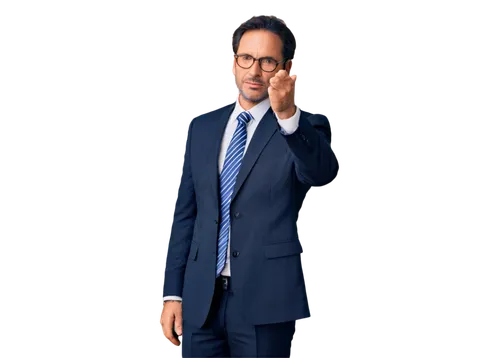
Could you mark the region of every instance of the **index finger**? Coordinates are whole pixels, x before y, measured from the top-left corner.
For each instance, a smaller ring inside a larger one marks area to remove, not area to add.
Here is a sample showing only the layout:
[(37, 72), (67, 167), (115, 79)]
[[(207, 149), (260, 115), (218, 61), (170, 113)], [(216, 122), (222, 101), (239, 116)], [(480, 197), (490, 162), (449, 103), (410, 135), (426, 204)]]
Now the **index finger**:
[(180, 341), (174, 336), (173, 329), (173, 325), (174, 319), (173, 315), (169, 315), (166, 320), (166, 322), (163, 322), (162, 325), (163, 332), (166, 338), (170, 340), (173, 344), (178, 345), (180, 344)]

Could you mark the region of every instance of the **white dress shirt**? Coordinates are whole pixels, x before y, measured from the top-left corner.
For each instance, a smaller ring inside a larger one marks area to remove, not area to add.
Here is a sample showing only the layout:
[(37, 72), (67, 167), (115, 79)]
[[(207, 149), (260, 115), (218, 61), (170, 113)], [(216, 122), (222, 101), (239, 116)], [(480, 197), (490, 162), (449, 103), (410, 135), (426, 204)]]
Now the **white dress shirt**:
[[(218, 161), (218, 168), (219, 176), (222, 171), (226, 153), (233, 135), (238, 125), (237, 117), (240, 113), (245, 111), (241, 106), (239, 102), (239, 95), (238, 95), (234, 109), (229, 118), (221, 143)], [(247, 111), (251, 113), (253, 118), (247, 123), (247, 139), (243, 155), (246, 153), (248, 147), (252, 137), (259, 123), (270, 107), (270, 100), (267, 98)], [(276, 118), (280, 127), (280, 132), (284, 135), (289, 135), (294, 133), (298, 127), (300, 116), (300, 109), (296, 106), (296, 111), (294, 115), (288, 119), (280, 119), (275, 115)], [(226, 262), (221, 274), (223, 276), (231, 276), (230, 269), (230, 236), (231, 231), (229, 226), (229, 238), (227, 250)], [(170, 300), (177, 300), (182, 301), (182, 298), (177, 296), (165, 296), (163, 301)]]

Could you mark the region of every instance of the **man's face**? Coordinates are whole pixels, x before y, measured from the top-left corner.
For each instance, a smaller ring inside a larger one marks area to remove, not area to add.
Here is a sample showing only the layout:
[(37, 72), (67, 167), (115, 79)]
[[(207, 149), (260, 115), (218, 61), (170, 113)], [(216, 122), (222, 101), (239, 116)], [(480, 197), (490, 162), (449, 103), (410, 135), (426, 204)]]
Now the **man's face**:
[[(283, 64), (279, 64), (273, 72), (266, 72), (261, 69), (257, 60), (249, 69), (242, 68), (236, 63), (236, 58), (233, 63), (233, 73), (235, 77), (236, 84), (244, 101), (250, 102), (254, 104), (258, 103), (268, 97), (268, 89), (270, 80), (279, 70), (283, 68)], [(247, 54), (253, 56), (254, 58), (271, 57), (277, 61), (282, 61), (282, 42), (278, 35), (266, 30), (250, 30), (245, 32), (241, 38), (237, 54)], [(286, 67), (288, 71), (291, 66), (291, 61), (288, 61)]]

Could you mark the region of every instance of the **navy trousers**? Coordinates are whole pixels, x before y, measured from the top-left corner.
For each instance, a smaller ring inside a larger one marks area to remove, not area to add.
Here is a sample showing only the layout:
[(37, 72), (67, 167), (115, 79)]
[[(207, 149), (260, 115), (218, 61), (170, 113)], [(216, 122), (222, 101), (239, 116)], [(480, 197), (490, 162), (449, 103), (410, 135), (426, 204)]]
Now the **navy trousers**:
[(232, 357), (290, 357), (291, 343), (295, 330), (295, 321), (284, 322), (262, 325), (253, 325), (244, 320), (241, 310), (245, 308), (238, 305), (239, 301), (231, 289), (231, 277), (218, 276), (216, 286), (209, 314), (205, 323), (201, 328), (195, 328), (183, 319), (182, 356), (186, 358), (217, 357), (221, 358)]

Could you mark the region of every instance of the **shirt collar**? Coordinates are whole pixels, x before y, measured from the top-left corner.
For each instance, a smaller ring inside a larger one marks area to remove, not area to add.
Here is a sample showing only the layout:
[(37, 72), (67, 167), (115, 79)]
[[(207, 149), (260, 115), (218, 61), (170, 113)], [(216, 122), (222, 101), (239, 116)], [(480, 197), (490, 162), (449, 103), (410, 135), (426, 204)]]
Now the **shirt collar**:
[[(248, 110), (257, 124), (262, 119), (270, 107), (270, 100), (271, 99), (267, 98), (262, 101)], [(241, 106), (239, 102), (239, 94), (238, 94), (234, 111), (235, 115), (233, 120), (236, 121), (237, 116), (242, 112), (245, 111)]]

